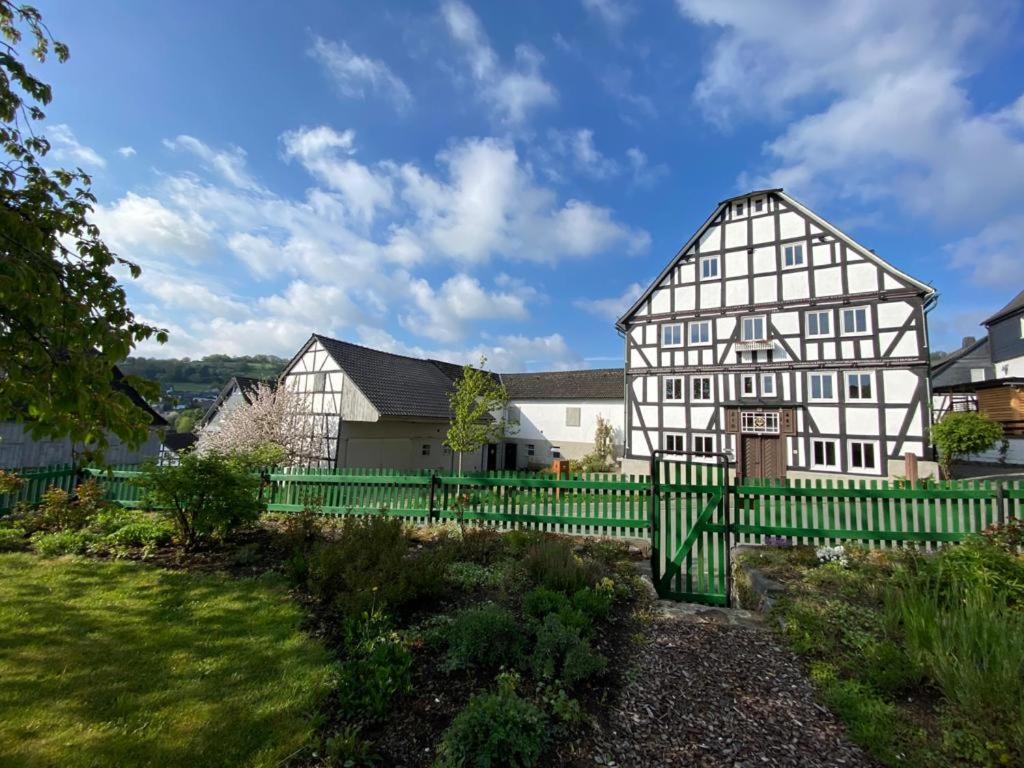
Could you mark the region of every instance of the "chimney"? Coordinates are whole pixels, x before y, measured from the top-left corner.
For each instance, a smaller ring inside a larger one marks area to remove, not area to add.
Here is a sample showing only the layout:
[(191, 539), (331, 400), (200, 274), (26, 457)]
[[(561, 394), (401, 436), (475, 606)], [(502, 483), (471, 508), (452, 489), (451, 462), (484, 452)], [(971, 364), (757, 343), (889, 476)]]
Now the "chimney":
[(962, 348), (966, 348), (972, 345), (976, 342), (976, 338), (972, 336), (963, 337), (962, 344)]

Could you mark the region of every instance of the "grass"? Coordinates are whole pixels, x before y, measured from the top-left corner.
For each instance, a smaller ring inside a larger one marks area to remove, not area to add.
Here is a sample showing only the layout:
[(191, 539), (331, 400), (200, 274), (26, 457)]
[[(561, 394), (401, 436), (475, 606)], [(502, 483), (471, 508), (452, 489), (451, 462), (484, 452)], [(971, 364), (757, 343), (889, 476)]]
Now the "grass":
[(39, 558), (28, 553), (0, 554), (0, 766), (113, 766), (274, 765), (309, 744), (316, 726), (316, 712), (331, 680), (331, 667), (326, 650), (300, 632), (302, 615), (278, 578), (241, 579), (163, 570), (141, 563)]

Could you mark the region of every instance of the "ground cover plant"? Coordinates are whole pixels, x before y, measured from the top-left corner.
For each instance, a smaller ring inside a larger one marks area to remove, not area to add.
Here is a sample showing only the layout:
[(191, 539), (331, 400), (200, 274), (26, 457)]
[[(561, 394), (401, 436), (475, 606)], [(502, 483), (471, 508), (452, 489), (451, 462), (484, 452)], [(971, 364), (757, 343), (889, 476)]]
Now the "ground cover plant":
[(770, 610), (789, 646), (807, 660), (810, 673), (825, 702), (845, 721), (853, 738), (886, 765), (966, 765), (991, 766), (1024, 764), (1024, 564), (1020, 526), (1013, 522), (932, 554), (911, 550), (875, 553), (849, 544), (838, 548), (770, 547), (740, 555), (741, 568), (755, 568), (786, 588)]
[(636, 594), (627, 547), (519, 531), (504, 534), (472, 527), (413, 528), (393, 518), (350, 518), (318, 536), (308, 536), (312, 518), (299, 525), (304, 534), (293, 537), (293, 577), (314, 601), (321, 628), (340, 659), (340, 682), (329, 698), (328, 713), (316, 759), (339, 765), (532, 766), (559, 761), (572, 750), (585, 722), (598, 711), (616, 678), (608, 659), (619, 656), (628, 643)]
[(275, 766), (308, 744), (316, 724), (313, 716), (333, 679), (331, 660), (325, 648), (301, 631), (305, 613), (288, 597), (286, 580), (279, 576), (244, 579), (170, 571), (144, 563), (76, 558), (45, 559), (30, 553), (0, 553), (0, 763), (22, 766), (162, 765), (167, 766), (222, 765)]

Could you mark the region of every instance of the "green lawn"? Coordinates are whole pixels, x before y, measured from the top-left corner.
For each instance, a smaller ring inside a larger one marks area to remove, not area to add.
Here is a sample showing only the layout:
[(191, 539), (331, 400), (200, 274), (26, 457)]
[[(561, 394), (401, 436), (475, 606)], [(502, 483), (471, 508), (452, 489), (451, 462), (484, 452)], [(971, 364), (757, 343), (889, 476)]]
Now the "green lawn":
[(307, 745), (315, 724), (316, 710), (330, 679), (330, 663), (325, 649), (300, 632), (301, 613), (277, 578), (244, 579), (173, 572), (138, 563), (69, 559), (44, 559), (28, 554), (0, 554), (0, 766), (271, 766)]

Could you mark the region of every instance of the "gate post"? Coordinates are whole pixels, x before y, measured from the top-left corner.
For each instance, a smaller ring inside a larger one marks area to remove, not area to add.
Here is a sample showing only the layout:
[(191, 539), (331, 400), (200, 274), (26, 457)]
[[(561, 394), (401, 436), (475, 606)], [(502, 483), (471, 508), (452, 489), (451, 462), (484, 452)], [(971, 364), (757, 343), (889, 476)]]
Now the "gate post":
[(650, 556), (650, 565), (653, 583), (660, 596), (659, 584), (661, 575), (659, 570), (660, 548), (659, 534), (660, 496), (658, 472), (657, 451), (653, 451), (651, 456), (650, 463), (650, 484), (649, 516)]
[(731, 591), (732, 585), (731, 554), (732, 542), (731, 519), (731, 489), (729, 479), (729, 465), (727, 455), (723, 452), (720, 457), (723, 461), (722, 470), (723, 474), (722, 483), (722, 498), (724, 522), (725, 564), (726, 576), (725, 593), (726, 607), (731, 607)]

